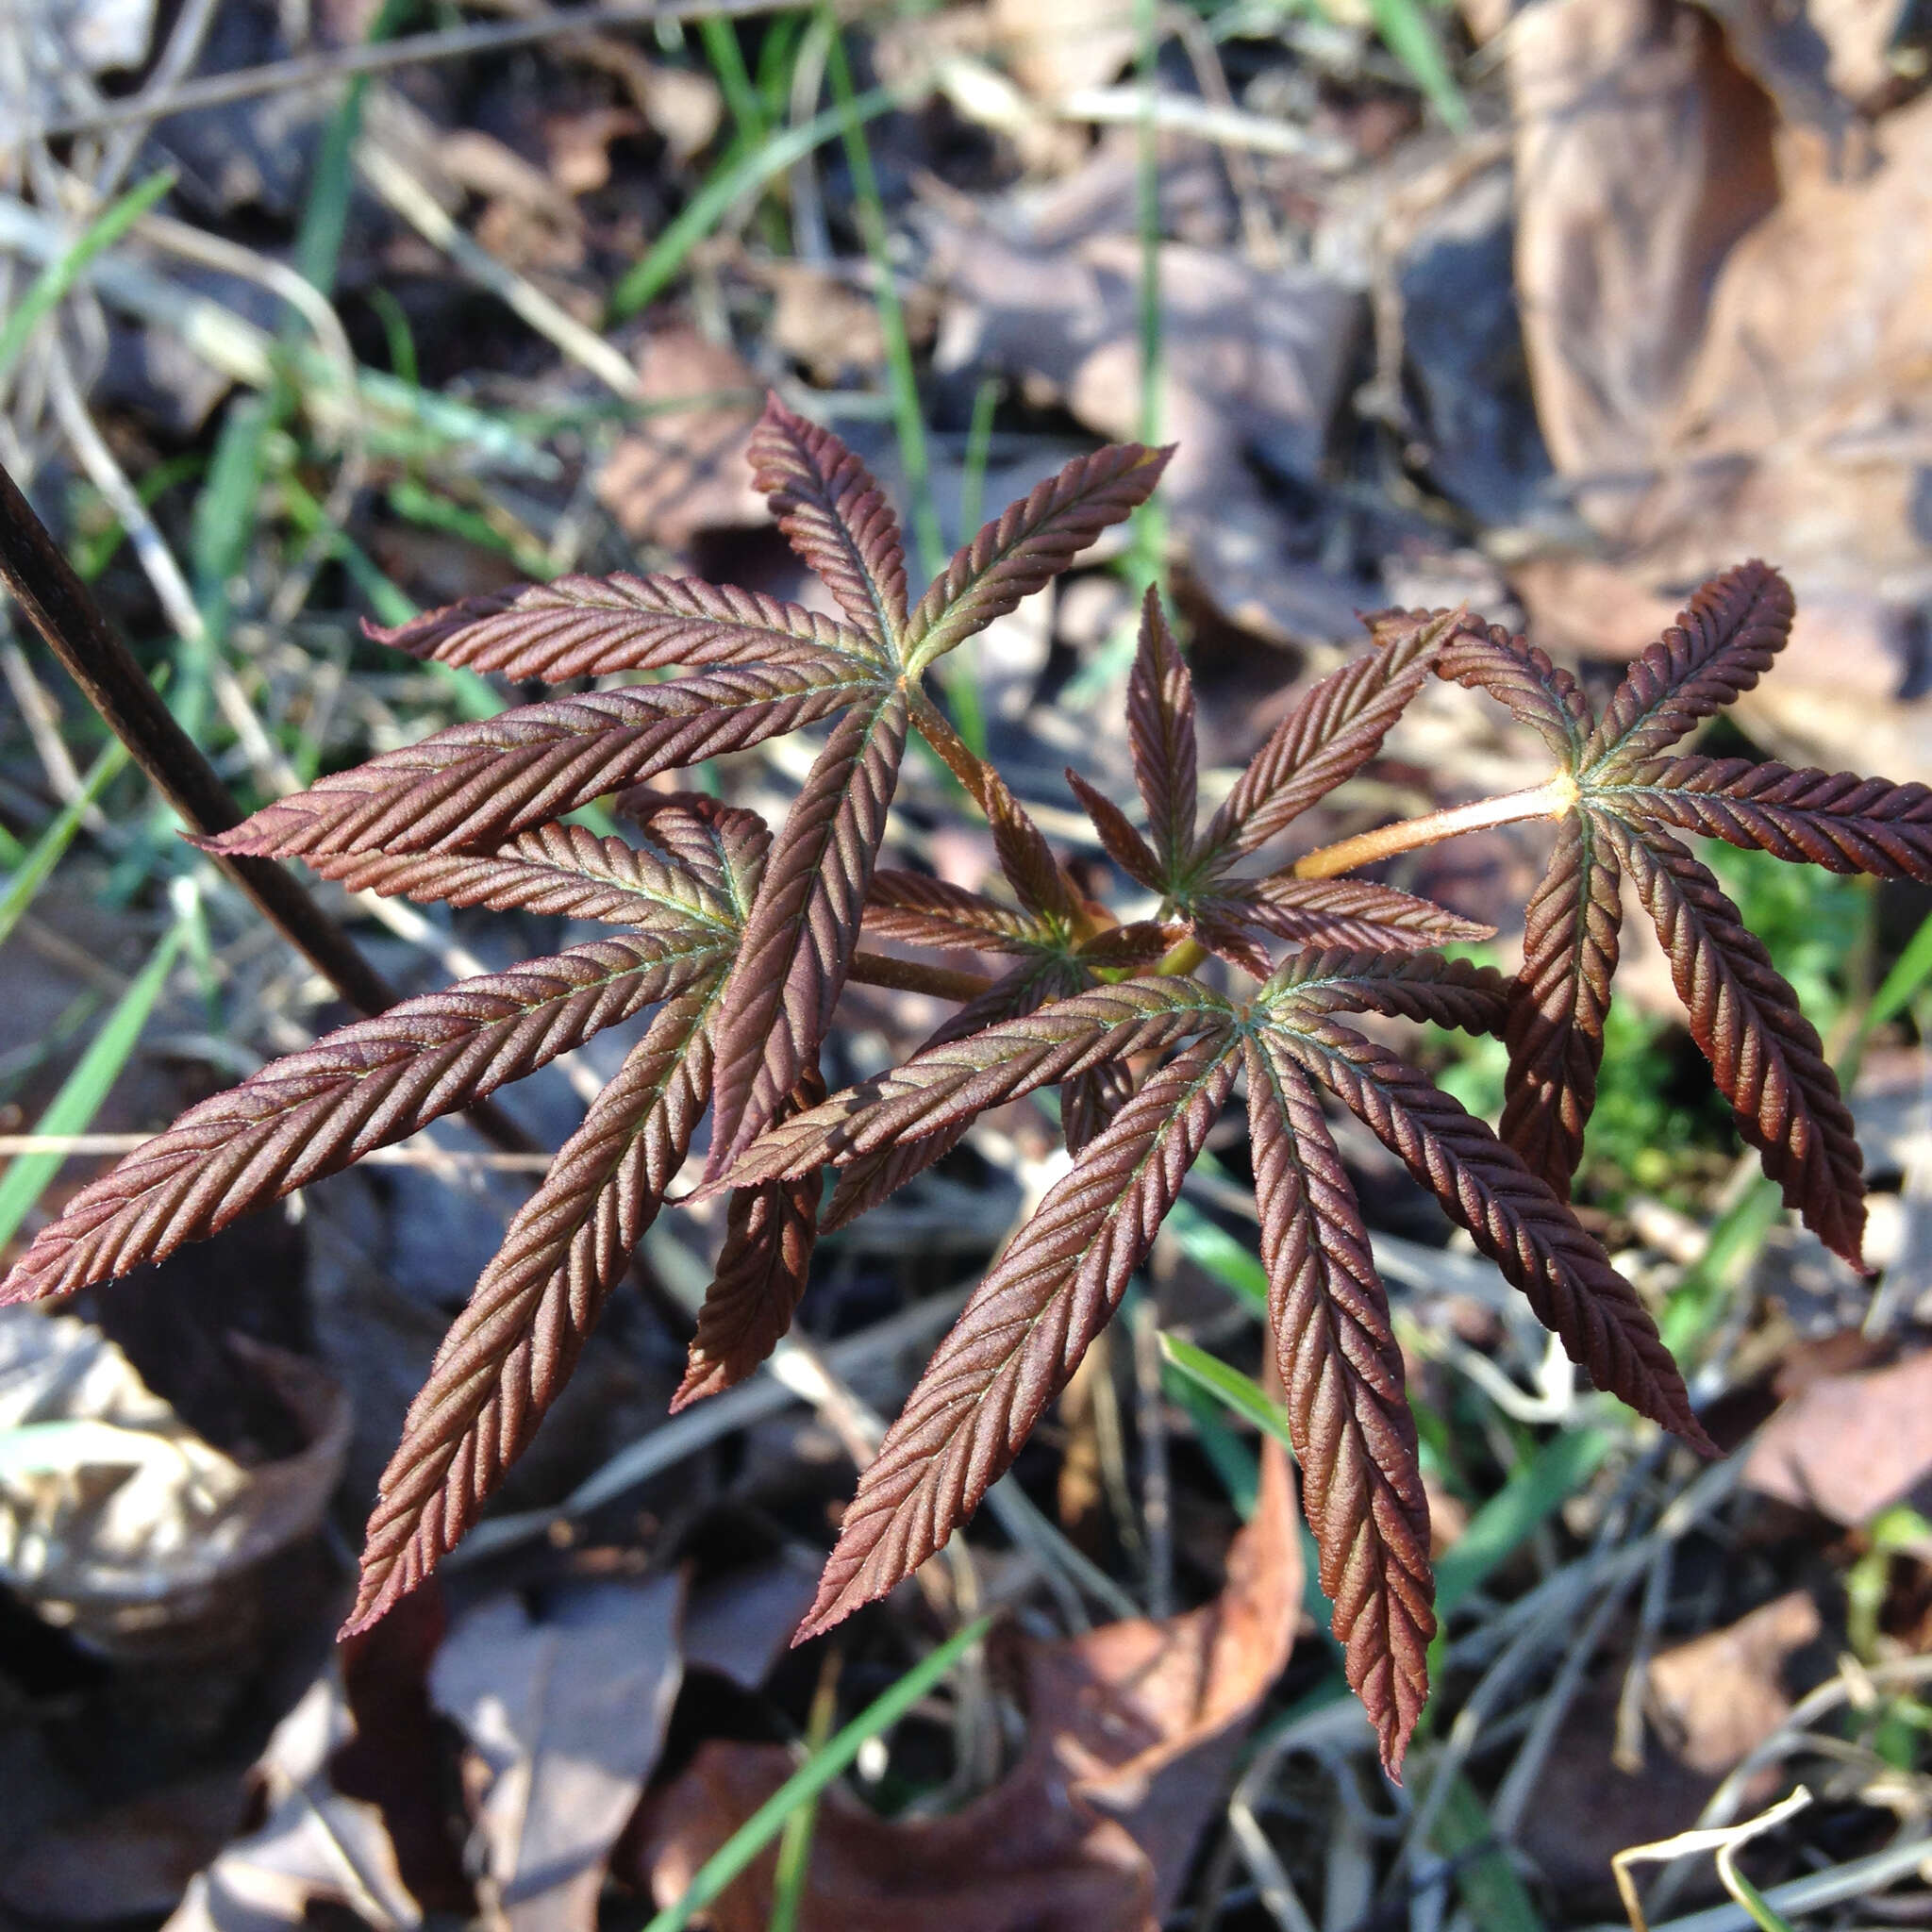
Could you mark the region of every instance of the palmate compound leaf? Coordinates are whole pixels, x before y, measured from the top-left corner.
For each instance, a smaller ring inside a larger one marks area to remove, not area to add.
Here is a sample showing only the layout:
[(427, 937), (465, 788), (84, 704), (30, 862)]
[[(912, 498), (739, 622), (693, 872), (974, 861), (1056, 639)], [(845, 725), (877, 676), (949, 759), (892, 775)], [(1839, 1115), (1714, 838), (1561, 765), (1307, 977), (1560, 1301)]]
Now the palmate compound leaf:
[(357, 1602), (343, 1634), (365, 1628), (423, 1580), (463, 1535), (525, 1447), (575, 1367), (586, 1338), (658, 1209), (704, 1110), (711, 1071), (710, 1033), (724, 973), (715, 961), (708, 981), (664, 1006), (558, 1156), (541, 1187), (516, 1215), (501, 1246), (441, 1345), (427, 1379), (411, 1406), (368, 1526)]
[(631, 671), (751, 663), (814, 663), (830, 652), (859, 658), (877, 654), (874, 640), (814, 611), (750, 591), (687, 578), (621, 573), (603, 578), (571, 575), (452, 604), (390, 628), (364, 624), (367, 636), (417, 657), (523, 680), (550, 682)]
[(506, 973), (468, 979), (341, 1028), (196, 1107), (72, 1199), (61, 1217), (40, 1234), (0, 1287), (0, 1301), (21, 1301), (71, 1291), (163, 1257), (262, 1205), (322, 1177), (532, 1071), (607, 1028), (715, 974), (731, 941), (711, 925), (669, 925), (666, 931), (627, 933), (582, 944)]
[(1861, 1266), (1860, 1244), (1864, 1220), (1862, 1159), (1851, 1118), (1815, 1029), (1801, 1012), (1796, 995), (1706, 868), (1674, 836), (1655, 826), (1636, 829), (1606, 815), (1597, 821), (1657, 928), (1691, 1027), (1745, 1140), (1759, 1151), (1766, 1171), (1822, 1240), (1855, 1266)]
[(1630, 671), (1596, 724), (1574, 680), (1521, 640), (1469, 625), (1442, 649), (1441, 674), (1491, 691), (1543, 735), (1573, 791), (1547, 874), (1527, 908), (1524, 960), (1508, 1025), (1504, 1137), (1557, 1192), (1567, 1194), (1591, 1111), (1617, 952), (1620, 875), (1628, 874), (1674, 953), (1674, 976), (1702, 1046), (1746, 1137), (1814, 1231), (1857, 1265), (1863, 1217), (1861, 1166), (1838, 1084), (1791, 993), (1708, 872), (1665, 827), (1699, 832), (1792, 860), (1886, 877), (1932, 877), (1932, 795), (1922, 787), (1733, 759), (1662, 756), (1673, 741), (1753, 686), (1783, 645), (1794, 610), (1790, 589), (1777, 573), (1756, 561), (1711, 580)]
[(1313, 1089), (1300, 1067), (1265, 1032), (1245, 1041), (1252, 1154), (1264, 1264), (1268, 1272), (1270, 1325), (1302, 1478), (1303, 1505), (1318, 1545), (1322, 1589), (1334, 1605), (1334, 1633), (1343, 1649), (1348, 1679), (1377, 1727), (1384, 1763), (1394, 1777), (1428, 1691), (1427, 1649), (1435, 1631), (1428, 1509), (1418, 1463), (1416, 1428), (1405, 1396), (1402, 1359), (1357, 1203)]
[(895, 1585), (940, 1547), (1004, 1472), (1115, 1308), (1231, 1091), (1240, 1062), (1232, 1016), (1226, 1016), (1152, 1075), (1104, 1131), (1087, 1147), (1007, 1248), (941, 1344), (861, 1480), (797, 1641), (820, 1633)]

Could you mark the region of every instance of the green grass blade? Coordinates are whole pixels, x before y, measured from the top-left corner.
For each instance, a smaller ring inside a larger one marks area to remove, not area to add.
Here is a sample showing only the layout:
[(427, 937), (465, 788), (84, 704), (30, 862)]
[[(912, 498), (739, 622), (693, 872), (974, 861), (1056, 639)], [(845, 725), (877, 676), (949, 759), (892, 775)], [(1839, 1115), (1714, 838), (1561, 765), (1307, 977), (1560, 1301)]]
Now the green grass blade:
[[(785, 1823), (774, 1875), (774, 1903), (767, 1932), (796, 1932), (808, 1879), (818, 1805), (816, 1793), (800, 1806)], [(816, 1688), (808, 1714), (806, 1743), (809, 1753), (822, 1749), (830, 1736), (837, 1712), (836, 1691), (841, 1653), (831, 1652)]]
[(957, 1633), (879, 1696), (810, 1757), (697, 1872), (681, 1899), (651, 1918), (643, 1932), (683, 1932), (695, 1915), (713, 1902), (758, 1856), (797, 1808), (819, 1796), (854, 1761), (862, 1744), (901, 1719), (989, 1629), (991, 1619), (984, 1616)]
[[(47, 1136), (85, 1133), (138, 1043), (187, 934), (186, 921), (177, 920), (127, 990), (35, 1126), (35, 1131)], [(0, 1247), (9, 1241), (60, 1166), (64, 1157), (50, 1153), (17, 1156), (0, 1177)]]
[(4, 942), (66, 851), (80, 825), (85, 812), (127, 762), (128, 753), (117, 740), (103, 750), (85, 777), (80, 791), (43, 830), (0, 893), (0, 941)]
[(1502, 1846), (1497, 1841), (1493, 1826), (1478, 1794), (1459, 1774), (1455, 1774), (1429, 1836), (1431, 1848), (1453, 1864), (1457, 1888), (1473, 1924), (1487, 1932), (1543, 1932), (1543, 1924)]
[(729, 19), (710, 15), (697, 23), (706, 52), (741, 134), (751, 142), (761, 142), (769, 131), (762, 100), (748, 72), (735, 24)]
[(1932, 917), (1928, 917), (1920, 926), (1873, 996), (1860, 1026), (1861, 1039), (1904, 1012), (1932, 977)]
[(734, 144), (714, 174), (645, 254), (620, 281), (609, 301), (610, 320), (623, 320), (643, 308), (670, 284), (693, 248), (741, 198), (758, 190), (819, 146), (843, 132), (849, 117), (865, 122), (893, 109), (900, 103), (897, 91), (882, 87), (868, 91), (846, 107), (835, 107), (792, 128), (774, 133), (755, 147), (741, 142)]
[(1226, 1423), (1220, 1403), (1172, 1363), (1163, 1364), (1163, 1390), (1188, 1412), (1203, 1453), (1222, 1483), (1237, 1514), (1245, 1522), (1251, 1519), (1258, 1491), (1258, 1464), (1255, 1454)]
[(1594, 1474), (1611, 1446), (1611, 1437), (1602, 1429), (1581, 1428), (1560, 1433), (1514, 1473), (1502, 1490), (1476, 1510), (1457, 1542), (1435, 1562), (1437, 1613), (1442, 1622), (1525, 1542), (1529, 1537)]
[(4, 378), (38, 326), (72, 290), (93, 259), (117, 241), (175, 185), (175, 175), (170, 170), (149, 176), (108, 206), (64, 254), (44, 265), (0, 326), (0, 380)]
[(1293, 1453), (1287, 1414), (1252, 1378), (1192, 1343), (1162, 1330), (1159, 1341), (1166, 1358), (1179, 1374)]
[(1438, 31), (1419, 0), (1371, 0), (1371, 11), (1381, 40), (1405, 67), (1450, 129), (1460, 131), (1469, 125), (1469, 111), (1446, 61)]
[(1268, 1276), (1259, 1257), (1185, 1199), (1171, 1209), (1163, 1224), (1163, 1231), (1173, 1236), (1190, 1260), (1229, 1290), (1234, 1296), (1264, 1322), (1268, 1316)]

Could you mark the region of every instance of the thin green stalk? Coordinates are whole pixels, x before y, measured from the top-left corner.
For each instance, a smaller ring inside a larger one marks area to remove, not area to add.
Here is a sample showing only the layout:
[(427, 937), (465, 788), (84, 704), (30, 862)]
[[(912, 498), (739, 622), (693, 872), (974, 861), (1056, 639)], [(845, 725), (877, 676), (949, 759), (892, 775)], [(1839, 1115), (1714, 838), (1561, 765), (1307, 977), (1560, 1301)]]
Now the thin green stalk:
[(769, 131), (763, 102), (746, 67), (734, 22), (718, 16), (706, 16), (698, 25), (708, 56), (741, 137), (752, 142), (763, 142)]
[(66, 252), (44, 266), (0, 325), (0, 382), (40, 325), (70, 292), (93, 259), (125, 234), (134, 223), (172, 189), (177, 176), (170, 170), (152, 175), (109, 205), (84, 231)]
[[(37, 1131), (50, 1136), (85, 1133), (135, 1048), (190, 930), (185, 903), (181, 913), (125, 992), (37, 1124)], [(63, 1155), (37, 1154), (16, 1156), (0, 1177), (0, 1247), (9, 1241), (64, 1160)]]
[(932, 498), (930, 461), (912, 352), (896, 286), (886, 217), (870, 147), (856, 111), (858, 103), (842, 36), (833, 25), (827, 43), (827, 75), (841, 121), (841, 137), (854, 181), (856, 217), (875, 275), (875, 303), (884, 340), (901, 462), (907, 475), (917, 563), (927, 576), (936, 575), (946, 561), (946, 551)]
[[(816, 1793), (796, 1809), (784, 1826), (774, 1876), (774, 1898), (767, 1932), (796, 1932), (808, 1876), (818, 1802)], [(837, 1688), (843, 1654), (834, 1649), (828, 1653), (808, 1711), (806, 1739), (808, 1753), (822, 1749), (830, 1736), (837, 1712)]]
[[(1140, 441), (1151, 446), (1160, 442), (1163, 417), (1161, 391), (1164, 374), (1161, 280), (1161, 220), (1158, 138), (1155, 117), (1158, 47), (1158, 0), (1135, 0), (1134, 18), (1139, 42), (1138, 67), (1141, 110), (1137, 133), (1137, 195), (1140, 247), (1139, 326), (1141, 356)], [(1135, 509), (1132, 525), (1135, 545), (1134, 572), (1137, 591), (1160, 581), (1164, 560), (1164, 514), (1150, 500)]]
[(126, 748), (118, 739), (111, 741), (96, 758), (77, 793), (43, 830), (0, 893), (0, 944), (7, 939), (71, 843), (87, 811), (129, 759)]
[(962, 542), (969, 541), (984, 521), (984, 493), (994, 418), (1004, 385), (997, 376), (985, 377), (975, 391), (962, 469), (958, 537)]
[(705, 185), (616, 287), (609, 301), (609, 319), (623, 320), (643, 308), (673, 281), (692, 250), (737, 203), (786, 171), (795, 162), (843, 130), (849, 118), (865, 122), (895, 108), (901, 97), (893, 89), (880, 87), (869, 91), (846, 107), (829, 108), (796, 127), (774, 132), (755, 147), (741, 141), (734, 143)]
[(1381, 40), (1408, 71), (1427, 99), (1451, 129), (1459, 133), (1469, 126), (1470, 118), (1467, 107), (1445, 59), (1440, 36), (1419, 0), (1371, 0), (1371, 13)]
[(695, 1915), (715, 1901), (782, 1830), (788, 1819), (806, 1803), (815, 1799), (851, 1765), (864, 1742), (897, 1722), (934, 1687), (972, 1646), (984, 1638), (992, 1619), (984, 1616), (958, 1631), (878, 1697), (809, 1758), (699, 1870), (680, 1899), (650, 1919), (643, 1932), (683, 1932)]

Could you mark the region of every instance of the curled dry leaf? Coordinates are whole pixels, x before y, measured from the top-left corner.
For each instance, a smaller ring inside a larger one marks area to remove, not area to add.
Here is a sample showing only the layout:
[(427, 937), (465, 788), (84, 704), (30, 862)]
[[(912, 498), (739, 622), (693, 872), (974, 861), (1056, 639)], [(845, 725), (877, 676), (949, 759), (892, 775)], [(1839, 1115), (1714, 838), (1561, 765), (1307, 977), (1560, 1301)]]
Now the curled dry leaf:
[[(1287, 1460), (1272, 1443), (1264, 1449), (1254, 1517), (1229, 1548), (1225, 1587), (1215, 1601), (1164, 1622), (1129, 1619), (1052, 1645), (1026, 1641), (1024, 1655), (1027, 1748), (1000, 1785), (946, 1818), (888, 1822), (836, 1786), (820, 1801), (799, 1932), (1009, 1932), (1018, 1924), (1051, 1926), (1058, 1932), (1153, 1932), (1179, 1898), (1201, 1835), (1223, 1807), (1251, 1715), (1288, 1661), (1303, 1585)], [(782, 1747), (711, 1740), (676, 1779), (648, 1799), (635, 1833), (635, 1879), (661, 1906), (679, 1898), (697, 1869), (795, 1768)], [(708, 1908), (719, 1932), (765, 1932), (772, 1915), (776, 1850), (768, 1851)]]

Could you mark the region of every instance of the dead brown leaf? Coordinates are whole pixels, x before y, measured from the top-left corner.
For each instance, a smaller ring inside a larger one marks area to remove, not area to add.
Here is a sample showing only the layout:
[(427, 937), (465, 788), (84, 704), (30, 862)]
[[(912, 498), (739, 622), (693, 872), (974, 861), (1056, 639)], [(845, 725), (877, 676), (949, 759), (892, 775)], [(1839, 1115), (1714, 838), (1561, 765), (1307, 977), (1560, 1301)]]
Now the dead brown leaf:
[[(1198, 1833), (1220, 1802), (1248, 1720), (1289, 1657), (1303, 1579), (1286, 1458), (1270, 1444), (1255, 1517), (1229, 1548), (1227, 1584), (1216, 1602), (1160, 1624), (1130, 1619), (1058, 1644), (1031, 1646), (1024, 1657), (1030, 1739), (1024, 1757), (1002, 1784), (951, 1818), (901, 1824), (880, 1819), (837, 1789), (821, 1803), (800, 1928), (808, 1932), (1151, 1932), (1183, 1884)], [(780, 1748), (715, 1740), (639, 1815), (633, 1870), (660, 1905), (678, 1898), (700, 1865), (792, 1772), (791, 1756)], [(710, 1910), (717, 1932), (763, 1932), (770, 1916), (775, 1852), (752, 1868)]]
[(1806, 1591), (1793, 1591), (1753, 1611), (1737, 1622), (1660, 1652), (1649, 1664), (1649, 1682), (1656, 1713), (1667, 1728), (1667, 1740), (1675, 1757), (1697, 1773), (1718, 1777), (1730, 1770), (1783, 1724), (1791, 1707), (1781, 1679), (1788, 1657), (1821, 1638), (1823, 1626), (1816, 1605)]
[(485, 1860), (508, 1932), (591, 1932), (607, 1860), (658, 1757), (683, 1672), (678, 1632), (683, 1607), (683, 1579), (672, 1574), (573, 1584), (550, 1592), (538, 1613), (513, 1594), (481, 1603), (457, 1624), (436, 1657), (429, 1679), (437, 1705), (461, 1725), (479, 1769), (477, 1827)]
[(596, 481), (597, 495), (632, 540), (680, 552), (703, 530), (760, 525), (770, 519), (763, 499), (753, 490), (746, 450), (763, 390), (755, 375), (735, 352), (686, 325), (672, 325), (643, 339), (635, 358), (644, 398), (653, 405), (690, 404), (641, 417), (613, 448)]
[(1770, 1419), (1751, 1447), (1742, 1479), (1760, 1493), (1821, 1513), (1848, 1527), (1862, 1524), (1889, 1506), (1907, 1499), (1923, 1511), (1932, 1505), (1932, 1354), (1918, 1354), (1886, 1368), (1814, 1377)]
[[(1355, 630), (1356, 588), (1296, 554), (1292, 527), (1248, 466), (1252, 456), (1279, 470), (1310, 476), (1320, 467), (1365, 317), (1360, 295), (1311, 269), (1263, 271), (1223, 250), (1175, 242), (1161, 246), (1162, 333), (1161, 437), (1179, 445), (1163, 483), (1162, 504), (1194, 582), (1225, 620), (1281, 642), (1336, 640)], [(1140, 242), (1102, 225), (1113, 218), (1113, 170), (1097, 164), (1088, 207), (1063, 183), (1050, 218), (1037, 218), (1023, 240), (933, 214), (934, 273), (948, 296), (936, 361), (942, 370), (974, 366), (1019, 377), (1032, 401), (1062, 404), (1088, 427), (1112, 439), (1138, 434), (1141, 408)]]
[(1872, 10), (1688, 6), (1681, 0), (1558, 0), (1523, 13), (1510, 29), (1509, 74), (1516, 113), (1517, 283), (1540, 421), (1558, 473), (1614, 562), (1546, 558), (1519, 573), (1518, 590), (1551, 639), (1598, 652), (1640, 649), (1674, 609), (1683, 586), (1737, 556), (1772, 555), (1794, 580), (1802, 617), (1779, 679), (1744, 707), (1746, 726), (1800, 761), (1880, 763), (1903, 777), (1932, 775), (1925, 704), (1899, 705), (1914, 675), (1913, 611), (1932, 591), (1932, 502), (1925, 481), (1932, 446), (1932, 94), (1861, 123), (1832, 82), (1846, 61), (1871, 68)]

